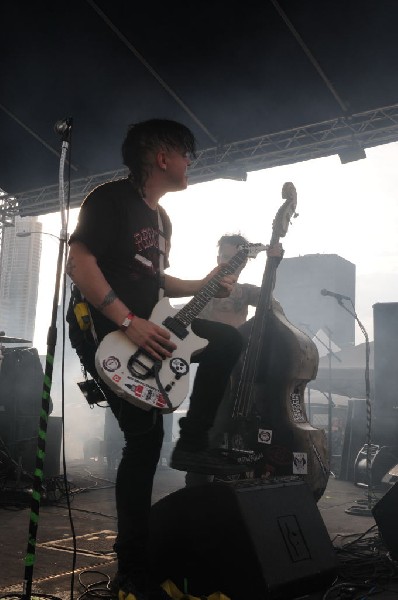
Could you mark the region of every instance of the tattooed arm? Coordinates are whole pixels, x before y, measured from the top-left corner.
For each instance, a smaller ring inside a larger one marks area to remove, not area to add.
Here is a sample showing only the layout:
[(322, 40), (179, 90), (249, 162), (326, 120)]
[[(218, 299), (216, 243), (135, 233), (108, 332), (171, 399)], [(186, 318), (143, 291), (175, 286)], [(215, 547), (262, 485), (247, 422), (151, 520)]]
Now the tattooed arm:
[[(107, 281), (99, 267), (96, 258), (83, 243), (76, 241), (71, 243), (66, 269), (67, 273), (88, 301), (119, 327), (130, 312), (129, 308), (117, 296)], [(171, 356), (171, 352), (165, 348), (164, 343), (172, 350), (176, 345), (166, 342), (170, 336), (168, 331), (149, 321), (135, 316), (125, 333), (136, 345), (142, 347), (157, 358), (163, 358), (167, 356)]]
[(117, 297), (98, 266), (96, 258), (87, 248), (82, 242), (72, 242), (70, 249), (66, 269), (67, 273), (89, 302), (115, 323), (120, 325), (125, 317), (129, 312), (128, 307), (122, 302)]

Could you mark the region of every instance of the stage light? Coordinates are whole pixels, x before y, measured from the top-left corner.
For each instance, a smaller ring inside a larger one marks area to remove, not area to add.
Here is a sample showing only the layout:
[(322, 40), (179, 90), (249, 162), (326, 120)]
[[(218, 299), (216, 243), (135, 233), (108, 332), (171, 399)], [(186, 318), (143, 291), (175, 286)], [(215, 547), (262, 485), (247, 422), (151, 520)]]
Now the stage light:
[(338, 153), (338, 155), (342, 164), (346, 164), (347, 163), (352, 162), (366, 158), (366, 154), (364, 149), (358, 144), (354, 144), (350, 145), (345, 148), (341, 149)]

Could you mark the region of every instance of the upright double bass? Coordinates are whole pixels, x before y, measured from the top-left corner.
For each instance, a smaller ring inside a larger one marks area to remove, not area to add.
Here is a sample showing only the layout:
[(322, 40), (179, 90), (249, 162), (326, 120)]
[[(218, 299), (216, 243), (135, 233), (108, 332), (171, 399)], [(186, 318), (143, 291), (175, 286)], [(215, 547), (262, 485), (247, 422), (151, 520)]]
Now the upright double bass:
[[(299, 476), (306, 480), (316, 499), (321, 497), (326, 487), (329, 475), (329, 465), (325, 432), (315, 428), (308, 422), (304, 401), (306, 383), (316, 377), (319, 359), (316, 345), (307, 335), (288, 321), (280, 305), (272, 298), (277, 268), (281, 258), (269, 256), (266, 263), (259, 300), (256, 310), (239, 380), (235, 390), (232, 394), (233, 402), (232, 418), (229, 426), (228, 447), (236, 449), (247, 449), (263, 455), (263, 459), (256, 465), (253, 477), (274, 476)], [(274, 246), (285, 236), (292, 217), (296, 216), (297, 195), (294, 185), (289, 182), (283, 185), (282, 196), (285, 201), (279, 209), (273, 221), (270, 247)]]

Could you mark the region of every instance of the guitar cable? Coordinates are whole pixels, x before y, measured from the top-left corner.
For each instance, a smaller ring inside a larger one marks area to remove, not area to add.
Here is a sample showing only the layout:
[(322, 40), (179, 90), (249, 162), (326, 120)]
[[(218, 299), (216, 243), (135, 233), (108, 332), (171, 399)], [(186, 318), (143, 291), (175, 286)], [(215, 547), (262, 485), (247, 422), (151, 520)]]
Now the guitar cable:
[(156, 382), (158, 386), (158, 388), (164, 399), (165, 400), (168, 407), (171, 411), (173, 411), (173, 407), (170, 401), (169, 397), (162, 384), (160, 380), (159, 373), (161, 369), (162, 364), (162, 360), (156, 360), (153, 366), (153, 370)]

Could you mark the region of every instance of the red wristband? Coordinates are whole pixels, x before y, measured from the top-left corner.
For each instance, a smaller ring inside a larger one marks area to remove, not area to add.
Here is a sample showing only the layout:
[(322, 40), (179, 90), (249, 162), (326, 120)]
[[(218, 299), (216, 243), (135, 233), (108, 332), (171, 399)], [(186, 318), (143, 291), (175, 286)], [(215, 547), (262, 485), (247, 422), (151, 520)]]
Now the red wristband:
[(131, 323), (135, 316), (132, 312), (130, 312), (123, 321), (119, 328), (123, 331), (126, 331)]

